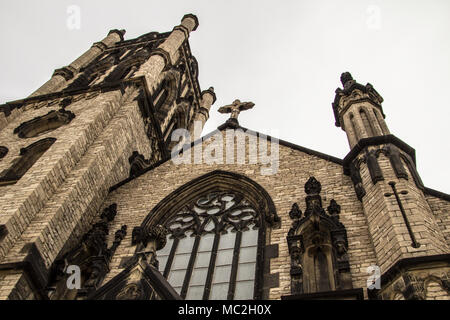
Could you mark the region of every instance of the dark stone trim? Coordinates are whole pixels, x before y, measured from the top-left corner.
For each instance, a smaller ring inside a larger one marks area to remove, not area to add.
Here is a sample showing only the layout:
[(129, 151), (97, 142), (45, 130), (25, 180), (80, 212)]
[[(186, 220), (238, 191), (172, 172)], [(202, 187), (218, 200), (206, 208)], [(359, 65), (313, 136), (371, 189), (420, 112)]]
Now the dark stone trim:
[(8, 148), (4, 146), (0, 146), (0, 159), (4, 158), (7, 154), (9, 150)]
[(35, 243), (31, 243), (29, 246), (29, 250), (27, 255), (21, 262), (17, 262), (0, 264), (0, 270), (22, 270), (25, 275), (32, 286), (33, 292), (40, 299), (47, 300), (48, 298), (44, 291), (48, 281), (49, 275), (49, 270), (46, 268), (44, 260), (41, 255)]
[(22, 106), (18, 104), (8, 104), (10, 103), (6, 104), (0, 105), (0, 112), (3, 112), (6, 118), (7, 117), (8, 117), (13, 109), (19, 108)]
[(254, 188), (254, 191), (260, 198), (259, 208), (263, 207), (266, 211), (262, 220), (267, 223), (273, 228), (279, 228), (281, 223), (279, 216), (277, 214), (275, 206), (271, 197), (263, 187), (253, 180), (243, 175), (237, 173), (220, 170), (215, 170), (200, 176), (186, 183), (170, 193), (153, 208), (144, 219), (141, 225), (142, 229), (152, 224), (155, 219), (168, 218), (160, 216), (162, 208), (170, 208), (174, 207), (173, 199), (177, 197), (191, 189), (196, 187), (201, 188), (204, 186), (206, 181), (210, 181), (210, 178), (214, 178), (219, 179), (220, 177), (222, 183), (230, 183), (232, 180), (235, 186), (237, 181), (239, 181), (248, 188)]
[(101, 51), (105, 51), (108, 47), (106, 44), (100, 41), (98, 42), (93, 43), (92, 47), (95, 47), (101, 50)]
[(56, 76), (57, 75), (61, 76), (67, 81), (73, 78), (74, 76), (74, 74), (72, 70), (70, 70), (70, 68), (66, 66), (55, 70), (52, 76)]
[(172, 64), (171, 57), (170, 59), (170, 55), (168, 52), (161, 48), (155, 48), (157, 49), (153, 49), (150, 54), (150, 57), (154, 55), (156, 55), (161, 56), (164, 60), (164, 62), (165, 66), (170, 65)]
[(194, 265), (197, 255), (200, 242), (200, 235), (196, 235), (195, 238), (192, 251), (190, 257), (187, 268), (180, 295), (183, 299), (185, 299), (187, 294), (188, 289), (194, 266)]
[[(265, 290), (267, 290), (267, 296), (269, 289), (266, 289), (265, 278), (267, 274), (270, 274), (270, 258), (266, 254), (266, 228), (264, 224), (258, 229), (258, 242), (256, 263), (255, 272), (254, 295), (254, 299), (257, 300), (264, 299), (265, 294)], [(277, 250), (279, 245), (276, 245)]]
[(368, 149), (366, 149), (366, 154), (365, 158), (367, 166), (368, 167), (372, 182), (374, 185), (378, 182), (384, 180), (383, 174), (379, 165), (375, 150), (368, 151)]
[(1, 241), (6, 237), (8, 233), (8, 229), (7, 229), (6, 225), (0, 225), (0, 241)]
[(450, 195), (436, 190), (430, 188), (424, 187), (424, 192), (426, 195), (430, 195), (447, 201), (450, 201)]
[(233, 300), (234, 298), (235, 291), (238, 265), (240, 250), (242, 236), (242, 232), (237, 230), (236, 234), (234, 247), (233, 254), (231, 272), (229, 286), (227, 298), (229, 300)]
[(276, 288), (279, 287), (279, 272), (272, 274), (264, 274), (264, 289)]
[(188, 38), (189, 36), (189, 31), (186, 27), (182, 25), (178, 25), (173, 28), (173, 31), (178, 30), (184, 33), (185, 38)]
[(212, 104), (214, 104), (216, 101), (216, 95), (214, 91), (214, 88), (212, 87), (208, 88), (207, 90), (203, 90), (201, 93), (201, 97), (202, 96), (206, 93), (208, 93), (212, 95), (213, 96), (213, 100)]
[[(257, 261), (263, 261), (262, 265), (257, 264), (257, 277), (255, 283), (255, 300), (265, 300), (269, 299), (270, 291), (271, 288), (279, 287), (279, 272), (272, 274), (270, 272), (270, 259), (277, 258), (279, 255), (279, 244), (274, 244), (265, 246), (266, 247), (260, 246), (263, 248), (257, 253), (262, 255), (261, 258), (262, 260)], [(260, 240), (265, 243), (265, 233), (262, 235), (260, 235)]]
[[(151, 280), (151, 284), (155, 290), (158, 295), (164, 300), (181, 300), (181, 298), (178, 294), (162, 275), (153, 267), (148, 265), (144, 270), (144, 276)], [(124, 270), (99, 289), (93, 292), (92, 295), (88, 296), (87, 300), (97, 300), (107, 295), (109, 291), (114, 290), (116, 287), (124, 284), (123, 282), (127, 280), (130, 272), (135, 266), (138, 262), (137, 256), (133, 256), (134, 262), (132, 263)]]
[(165, 269), (163, 274), (164, 278), (166, 278), (167, 279), (171, 268), (179, 242), (179, 238), (175, 238), (172, 245), (170, 253), (168, 259), (166, 263)]
[(341, 290), (333, 291), (321, 292), (305, 294), (301, 294), (285, 296), (281, 296), (281, 300), (336, 300), (340, 300), (348, 298), (355, 298), (355, 300), (364, 300), (364, 293), (363, 288), (358, 288), (356, 289)]
[(390, 135), (379, 136), (361, 139), (344, 158), (342, 163), (344, 168), (344, 173), (349, 176), (350, 172), (349, 167), (351, 162), (368, 146), (373, 146), (383, 144), (388, 144), (390, 143), (396, 146), (410, 156), (413, 161), (414, 165), (416, 164), (415, 154), (415, 150), (407, 144), (395, 136), (390, 134)]
[(279, 255), (279, 245), (277, 244), (270, 244), (272, 245), (267, 245), (265, 248), (265, 258), (268, 259), (277, 258)]
[(135, 46), (140, 44), (147, 43), (154, 41), (162, 41), (169, 37), (171, 33), (170, 31), (168, 32), (161, 33), (155, 32), (150, 32), (133, 39), (124, 40), (115, 44), (108, 49), (109, 50), (114, 50), (119, 48), (123, 48), (127, 46)]
[(192, 31), (195, 31), (199, 25), (199, 21), (196, 15), (192, 14), (187, 14), (183, 16), (182, 20), (184, 20), (186, 18), (191, 18), (195, 20), (195, 25)]
[(53, 110), (44, 115), (38, 116), (30, 120), (23, 122), (17, 127), (13, 131), (14, 134), (18, 134), (18, 138), (32, 138), (37, 136), (38, 134), (30, 136), (26, 134), (34, 128), (39, 127), (39, 124), (43, 122), (53, 122), (58, 121), (60, 126), (50, 130), (47, 132), (53, 131), (64, 125), (68, 124), (75, 118), (75, 114), (70, 111), (66, 110), (62, 108), (63, 109), (57, 110)]
[[(207, 276), (205, 283), (205, 287), (202, 299), (207, 301), (210, 295), (211, 287), (214, 273), (218, 248), (220, 236), (220, 233), (216, 232), (215, 237), (214, 235), (213, 245), (211, 251), (210, 262), (208, 267)], [(175, 239), (178, 240), (178, 238)]]
[(398, 261), (390, 268), (382, 274), (381, 279), (381, 287), (383, 287), (394, 279), (407, 269), (422, 264), (437, 262), (443, 262), (450, 263), (450, 254), (440, 254), (442, 255), (425, 256), (408, 258), (402, 259)]

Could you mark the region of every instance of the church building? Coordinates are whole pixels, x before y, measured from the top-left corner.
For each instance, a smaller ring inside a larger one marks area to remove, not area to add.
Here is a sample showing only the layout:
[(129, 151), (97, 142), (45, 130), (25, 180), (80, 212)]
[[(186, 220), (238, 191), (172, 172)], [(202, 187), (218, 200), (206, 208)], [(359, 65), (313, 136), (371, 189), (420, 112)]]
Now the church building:
[[(226, 106), (212, 107), (216, 99), (213, 87), (201, 88), (198, 80), (199, 68), (187, 39), (200, 25), (196, 16), (188, 14), (168, 33), (151, 32), (134, 39), (124, 40), (125, 30), (113, 30), (73, 62), (55, 71), (49, 80), (28, 97), (0, 105), (0, 300), (157, 300), (161, 299), (236, 300), (259, 299), (266, 300), (311, 299), (450, 300), (450, 195), (425, 187), (416, 168), (415, 150), (395, 135), (395, 128), (388, 128), (382, 97), (370, 83), (360, 85), (348, 71), (343, 73), (330, 110), (335, 115), (335, 125), (345, 131), (349, 144), (348, 155), (341, 159), (254, 131), (239, 122), (239, 113), (252, 108), (254, 103), (237, 100)], [(201, 133), (210, 112), (230, 113), (230, 119), (209, 134)]]

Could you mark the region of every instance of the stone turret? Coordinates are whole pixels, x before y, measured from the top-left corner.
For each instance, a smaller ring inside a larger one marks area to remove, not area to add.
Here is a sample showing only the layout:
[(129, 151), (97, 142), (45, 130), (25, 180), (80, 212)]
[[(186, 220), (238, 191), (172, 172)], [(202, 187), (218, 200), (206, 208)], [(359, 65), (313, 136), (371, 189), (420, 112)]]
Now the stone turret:
[(423, 185), (415, 166), (415, 150), (390, 133), (384, 120), (385, 116), (381, 105), (383, 99), (371, 84), (362, 85), (355, 81), (348, 71), (341, 75), (342, 88), (336, 89), (336, 96), (332, 105), (336, 121), (336, 126), (340, 126), (346, 133), (352, 151), (344, 158), (344, 172), (351, 177), (358, 198), (362, 203), (376, 255), (378, 265), (383, 275), (397, 263), (400, 263), (406, 259), (444, 254), (449, 252), (446, 241), (433, 216), (432, 210), (425, 198)]

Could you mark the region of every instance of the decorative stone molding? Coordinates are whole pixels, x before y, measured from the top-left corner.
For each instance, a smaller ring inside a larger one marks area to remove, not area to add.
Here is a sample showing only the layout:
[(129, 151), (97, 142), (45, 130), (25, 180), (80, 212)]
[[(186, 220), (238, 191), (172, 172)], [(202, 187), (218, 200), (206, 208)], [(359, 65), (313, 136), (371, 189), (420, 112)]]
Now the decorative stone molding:
[(0, 186), (5, 185), (15, 184), (33, 165), (51, 146), (56, 140), (55, 138), (45, 138), (34, 143), (24, 148), (20, 148), (20, 157), (14, 160), (9, 168), (0, 173)]
[(92, 47), (98, 48), (99, 50), (103, 51), (107, 49), (109, 47), (106, 44), (100, 41), (93, 43)]
[(192, 14), (187, 14), (183, 16), (182, 21), (185, 19), (190, 18), (194, 20), (195, 21), (195, 25), (193, 29), (191, 30), (194, 31), (195, 31), (199, 25), (199, 21), (196, 15)]
[(202, 98), (204, 94), (209, 94), (213, 97), (213, 101), (212, 103), (213, 105), (216, 101), (216, 95), (213, 87), (209, 87), (207, 90), (203, 90), (201, 93)]
[(173, 28), (174, 32), (176, 30), (178, 30), (184, 33), (185, 38), (188, 38), (189, 36), (189, 32), (188, 28), (182, 25), (178, 25)]
[(117, 204), (113, 204), (105, 208), (100, 216), (100, 221), (94, 224), (92, 228), (83, 236), (78, 246), (73, 249), (60, 258), (55, 261), (52, 267), (51, 281), (47, 289), (54, 294), (50, 295), (52, 299), (62, 299), (71, 293), (66, 289), (66, 275), (65, 271), (68, 265), (75, 265), (79, 266), (83, 277), (82, 288), (74, 293), (78, 296), (85, 296), (96, 290), (100, 285), (106, 275), (109, 271), (109, 264), (116, 250), (127, 233), (127, 226), (123, 225), (115, 234), (113, 243), (109, 249), (107, 246), (107, 237), (109, 233), (109, 225), (114, 219), (117, 213)]
[(169, 66), (173, 64), (172, 63), (170, 55), (167, 51), (159, 47), (151, 51), (151, 53), (150, 56), (157, 55), (162, 57), (164, 61), (165, 66)]
[(339, 127), (343, 124), (342, 116), (345, 112), (352, 104), (365, 101), (369, 102), (379, 109), (384, 118), (385, 117), (381, 106), (383, 99), (370, 83), (368, 83), (364, 86), (356, 82), (348, 71), (341, 75), (341, 82), (344, 88), (345, 89), (337, 88), (335, 92), (336, 92), (335, 99), (332, 105), (335, 117), (335, 125)]
[(378, 160), (379, 153), (377, 149), (368, 150), (366, 147), (366, 153), (363, 159), (363, 160), (367, 165), (372, 181), (373, 185), (380, 181), (384, 180), (383, 174), (379, 165)]
[(53, 76), (57, 76), (57, 75), (61, 76), (67, 81), (68, 81), (74, 77), (74, 71), (69, 67), (67, 66), (62, 68), (54, 70)]
[(138, 244), (142, 244), (144, 248), (147, 247), (148, 243), (154, 241), (156, 245), (156, 250), (162, 249), (165, 245), (167, 240), (166, 240), (168, 232), (166, 228), (161, 225), (154, 225), (156, 226), (134, 227), (132, 235), (132, 244), (134, 245)]
[[(349, 259), (347, 254), (348, 246), (347, 233), (344, 225), (339, 221), (340, 207), (334, 199), (331, 200), (326, 213), (322, 206), (321, 191), (321, 184), (312, 176), (305, 185), (305, 191), (307, 195), (305, 199), (306, 207), (304, 215), (296, 202), (293, 204), (289, 215), (293, 221), (292, 226), (288, 233), (287, 239), (289, 252), (291, 259), (291, 294), (309, 293), (320, 291), (327, 291), (348, 289), (352, 287), (350, 274)], [(313, 276), (316, 272), (317, 264), (319, 264), (320, 276)]]
[(25, 122), (16, 128), (12, 131), (21, 138), (30, 138), (35, 137), (40, 135), (54, 130), (58, 128), (71, 122), (75, 118), (75, 114), (70, 111), (63, 109), (57, 110), (59, 111), (53, 110), (45, 115), (37, 117), (31, 120)]
[(383, 148), (379, 150), (379, 153), (383, 153), (385, 156), (389, 158), (392, 167), (398, 179), (399, 178), (408, 179), (408, 174), (402, 162), (399, 150), (396, 146), (390, 144), (386, 144)]

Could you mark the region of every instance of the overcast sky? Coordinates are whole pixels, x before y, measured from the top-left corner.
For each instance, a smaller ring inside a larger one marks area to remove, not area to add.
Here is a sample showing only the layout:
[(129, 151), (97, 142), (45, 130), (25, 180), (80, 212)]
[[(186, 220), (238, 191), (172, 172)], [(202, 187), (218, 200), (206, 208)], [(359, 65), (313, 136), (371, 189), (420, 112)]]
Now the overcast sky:
[[(416, 149), (418, 170), (426, 186), (450, 194), (449, 141), (450, 37), (450, 0), (410, 1), (391, 0), (319, 1), (233, 1), (192, 0), (64, 1), (3, 0), (0, 5), (0, 21), (3, 45), (0, 54), (0, 103), (26, 97), (48, 80), (55, 69), (69, 64), (97, 41), (103, 39), (110, 29), (126, 29), (126, 40), (151, 31), (167, 32), (177, 25), (185, 13), (195, 13), (199, 19), (199, 28), (189, 36), (191, 48), (199, 63), (199, 80), (202, 88), (215, 87), (217, 98), (204, 132), (208, 133), (226, 120), (228, 116), (217, 113), (218, 107), (231, 103), (235, 98), (256, 103), (255, 109), (241, 114), (240, 122), (243, 126), (272, 135), (296, 144), (341, 158), (350, 151), (345, 133), (335, 126), (331, 105), (341, 72), (350, 71), (355, 79), (362, 84), (371, 83), (384, 99), (383, 107), (387, 123), (392, 133)], [(74, 11), (67, 10), (74, 5), (80, 10), (80, 29), (70, 23)]]

